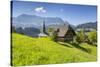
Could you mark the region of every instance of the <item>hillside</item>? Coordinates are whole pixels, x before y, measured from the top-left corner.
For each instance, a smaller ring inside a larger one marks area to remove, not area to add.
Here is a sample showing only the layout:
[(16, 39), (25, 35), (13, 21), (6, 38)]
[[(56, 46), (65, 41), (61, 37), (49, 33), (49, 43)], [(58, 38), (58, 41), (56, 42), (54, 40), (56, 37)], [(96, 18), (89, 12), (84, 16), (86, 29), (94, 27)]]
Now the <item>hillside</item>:
[[(84, 62), (88, 61), (87, 62), (95, 61), (97, 60), (97, 56), (96, 58), (97, 54), (96, 48), (97, 47), (93, 46), (83, 43), (80, 47), (82, 48), (78, 48), (70, 44), (66, 43), (60, 44), (52, 41), (49, 37), (45, 38), (34, 38), (19, 34), (13, 33), (12, 34), (12, 64), (16, 66), (21, 65), (31, 65), (46, 64), (53, 64), (57, 63), (55, 64), (61, 63), (80, 62)], [(87, 52), (83, 50), (88, 50), (88, 52)]]

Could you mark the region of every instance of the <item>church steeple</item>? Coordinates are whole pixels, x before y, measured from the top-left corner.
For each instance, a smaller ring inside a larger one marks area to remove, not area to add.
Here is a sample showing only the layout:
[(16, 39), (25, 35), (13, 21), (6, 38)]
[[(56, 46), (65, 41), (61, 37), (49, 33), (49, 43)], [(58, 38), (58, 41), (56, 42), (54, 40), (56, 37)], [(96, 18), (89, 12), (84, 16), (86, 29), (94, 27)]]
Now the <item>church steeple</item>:
[(39, 35), (39, 37), (46, 37), (47, 36), (45, 24), (45, 21), (43, 21), (43, 27), (42, 31)]
[(45, 22), (44, 20), (43, 23), (43, 33), (46, 33)]

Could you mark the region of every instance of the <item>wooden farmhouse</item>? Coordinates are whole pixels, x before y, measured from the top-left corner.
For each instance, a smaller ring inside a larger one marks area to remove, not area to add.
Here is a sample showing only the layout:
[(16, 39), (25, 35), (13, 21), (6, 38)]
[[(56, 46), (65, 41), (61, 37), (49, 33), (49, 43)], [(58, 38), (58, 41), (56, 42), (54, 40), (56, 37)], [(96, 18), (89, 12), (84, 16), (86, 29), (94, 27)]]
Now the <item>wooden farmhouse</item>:
[(72, 27), (69, 25), (64, 24), (64, 25), (60, 27), (56, 30), (57, 32), (57, 36), (58, 38), (57, 37), (58, 41), (73, 41), (73, 39), (76, 34)]

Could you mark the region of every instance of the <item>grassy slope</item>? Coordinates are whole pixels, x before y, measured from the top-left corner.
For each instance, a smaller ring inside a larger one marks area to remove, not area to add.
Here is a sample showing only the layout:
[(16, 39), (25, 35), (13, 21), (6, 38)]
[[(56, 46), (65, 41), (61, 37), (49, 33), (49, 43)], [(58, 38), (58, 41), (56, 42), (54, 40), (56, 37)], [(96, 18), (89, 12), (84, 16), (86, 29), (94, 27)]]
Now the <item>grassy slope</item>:
[(13, 59), (12, 58), (13, 65), (29, 65), (44, 64), (49, 64), (62, 63), (77, 62), (83, 62), (88, 61), (86, 62), (91, 61), (96, 61), (96, 47), (94, 46), (92, 46), (85, 44), (80, 47), (82, 47), (91, 51), (89, 53), (75, 47), (71, 45), (66, 43), (65, 46), (52, 41), (52, 40), (49, 39), (51, 38), (33, 38), (23, 35), (13, 33), (12, 36), (13, 37), (12, 42), (12, 53), (13, 51), (12, 55)]

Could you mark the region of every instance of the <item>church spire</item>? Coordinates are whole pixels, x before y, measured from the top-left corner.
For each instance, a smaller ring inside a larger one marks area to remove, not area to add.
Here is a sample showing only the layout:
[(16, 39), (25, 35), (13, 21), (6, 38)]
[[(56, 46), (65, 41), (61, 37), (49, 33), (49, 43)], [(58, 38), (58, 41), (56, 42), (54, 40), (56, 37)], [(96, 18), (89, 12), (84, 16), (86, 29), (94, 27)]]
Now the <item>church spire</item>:
[(43, 23), (43, 33), (46, 33), (45, 22), (44, 20)]

